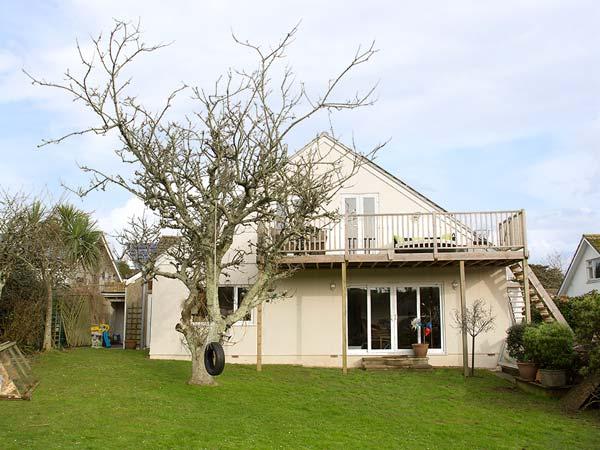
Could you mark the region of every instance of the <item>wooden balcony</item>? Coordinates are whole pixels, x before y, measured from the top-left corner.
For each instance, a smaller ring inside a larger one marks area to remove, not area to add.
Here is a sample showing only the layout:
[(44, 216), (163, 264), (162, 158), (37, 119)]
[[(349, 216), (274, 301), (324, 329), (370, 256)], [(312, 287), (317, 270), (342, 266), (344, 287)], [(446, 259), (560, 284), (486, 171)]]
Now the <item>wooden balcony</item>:
[(104, 282), (100, 282), (100, 291), (104, 294), (124, 294), (125, 290), (125, 283), (116, 281), (108, 281)]
[[(283, 252), (280, 263), (288, 266), (315, 267), (332, 267), (345, 261), (352, 267), (445, 265), (462, 260), (469, 265), (506, 265), (524, 258), (527, 253), (525, 211), (513, 211), (408, 213), (392, 214), (347, 215), (335, 222), (323, 220), (308, 224), (304, 235), (288, 243)], [(270, 232), (275, 235), (278, 229), (275, 223)]]

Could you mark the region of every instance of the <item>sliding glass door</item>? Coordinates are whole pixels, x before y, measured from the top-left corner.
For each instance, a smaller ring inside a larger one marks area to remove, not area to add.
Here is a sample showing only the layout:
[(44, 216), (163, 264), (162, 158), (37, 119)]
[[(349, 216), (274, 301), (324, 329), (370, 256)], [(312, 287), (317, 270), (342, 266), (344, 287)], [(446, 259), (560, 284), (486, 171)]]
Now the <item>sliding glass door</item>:
[(396, 325), (397, 335), (397, 349), (412, 349), (412, 344), (418, 341), (416, 339), (417, 333), (412, 328), (411, 322), (418, 316), (417, 307), (417, 289), (410, 287), (402, 287), (396, 289), (396, 299), (397, 321)]
[(392, 314), (391, 310), (390, 293), (390, 288), (370, 288), (370, 342), (371, 344), (370, 349), (375, 350), (392, 350)]
[[(428, 342), (431, 350), (441, 350), (443, 346), (443, 325), (441, 319), (441, 289), (439, 285), (390, 286), (380, 285), (359, 286), (348, 288), (347, 328), (348, 332), (348, 349), (360, 352), (411, 352), (413, 343)], [(412, 325), (413, 320), (419, 316), (421, 325), (416, 331)]]

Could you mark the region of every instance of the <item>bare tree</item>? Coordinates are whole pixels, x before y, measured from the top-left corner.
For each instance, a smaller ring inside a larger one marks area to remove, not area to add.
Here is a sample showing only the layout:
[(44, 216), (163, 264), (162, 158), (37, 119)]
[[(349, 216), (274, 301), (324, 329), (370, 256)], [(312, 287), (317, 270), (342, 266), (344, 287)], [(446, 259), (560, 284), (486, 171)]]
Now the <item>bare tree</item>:
[(26, 219), (26, 198), (19, 194), (10, 194), (4, 191), (0, 197), (0, 295), (10, 275), (19, 262), (23, 249), (26, 244), (28, 239), (27, 232), (28, 223)]
[(495, 317), (492, 313), (492, 307), (487, 308), (485, 300), (481, 299), (476, 299), (472, 305), (467, 307), (464, 316), (460, 310), (454, 310), (454, 326), (472, 337), (471, 363), (471, 376), (474, 376), (475, 362), (475, 340), (478, 335), (492, 330), (494, 326)]
[[(373, 87), (349, 99), (338, 99), (340, 83), (357, 67), (367, 62), (376, 53), (373, 45), (357, 51), (348, 64), (327, 83), (321, 95), (311, 97), (302, 83), (296, 82), (290, 68), (284, 68), (279, 77), (278, 67), (298, 31), (295, 27), (276, 45), (268, 49), (234, 38), (235, 42), (254, 54), (258, 65), (252, 70), (230, 70), (208, 91), (183, 85), (171, 92), (158, 112), (146, 107), (130, 93), (133, 82), (122, 75), (139, 55), (156, 51), (162, 45), (148, 46), (142, 42), (139, 27), (119, 21), (105, 40), (103, 35), (93, 40), (94, 55), (86, 56), (78, 45), (83, 73), (79, 78), (68, 71), (62, 84), (32, 78), (34, 84), (61, 89), (96, 115), (100, 123), (44, 143), (57, 143), (70, 136), (88, 133), (101, 134), (116, 132), (122, 145), (115, 153), (125, 165), (134, 169), (131, 175), (107, 173), (91, 167), (83, 167), (92, 177), (90, 187), (78, 191), (82, 196), (94, 189), (103, 189), (109, 184), (118, 185), (143, 201), (159, 218), (155, 226), (138, 221), (129, 233), (129, 240), (141, 242), (167, 228), (175, 231), (179, 237), (164, 252), (174, 270), (164, 270), (146, 259), (144, 271), (149, 275), (180, 280), (188, 289), (177, 330), (184, 336), (192, 356), (192, 384), (214, 384), (214, 379), (204, 370), (203, 355), (207, 343), (223, 341), (228, 329), (262, 302), (278, 295), (274, 290), (276, 281), (291, 274), (278, 264), (282, 248), (291, 241), (305, 235), (316, 220), (329, 221), (339, 220), (339, 214), (326, 206), (369, 155), (348, 152), (345, 158), (334, 157), (335, 152), (310, 149), (292, 158), (285, 143), (290, 132), (320, 111), (335, 111), (359, 108), (372, 103)], [(255, 258), (260, 268), (238, 309), (222, 316), (217, 298), (220, 277), (239, 269), (241, 264)], [(175, 97), (183, 91), (190, 92), (197, 106), (191, 115), (182, 120), (166, 119)], [(234, 237), (243, 232), (260, 236), (243, 246), (233, 246)], [(271, 232), (273, 223), (277, 223), (276, 232)]]

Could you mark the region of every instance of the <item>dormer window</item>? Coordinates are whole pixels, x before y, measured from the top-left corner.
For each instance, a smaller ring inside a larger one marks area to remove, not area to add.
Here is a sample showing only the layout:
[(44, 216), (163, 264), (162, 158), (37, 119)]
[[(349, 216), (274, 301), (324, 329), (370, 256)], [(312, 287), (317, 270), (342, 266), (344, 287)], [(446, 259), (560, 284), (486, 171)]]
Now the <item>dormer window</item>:
[(587, 261), (587, 265), (588, 281), (600, 281), (600, 258), (596, 258)]

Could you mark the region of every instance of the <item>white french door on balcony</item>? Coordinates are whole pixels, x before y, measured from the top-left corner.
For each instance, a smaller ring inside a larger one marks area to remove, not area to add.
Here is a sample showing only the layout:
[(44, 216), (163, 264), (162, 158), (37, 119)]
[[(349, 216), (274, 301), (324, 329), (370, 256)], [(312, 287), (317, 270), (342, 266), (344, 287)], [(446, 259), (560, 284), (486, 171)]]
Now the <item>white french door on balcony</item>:
[(351, 250), (356, 250), (361, 253), (368, 252), (370, 248), (376, 248), (376, 217), (356, 217), (364, 215), (376, 214), (378, 207), (378, 199), (376, 194), (343, 195), (343, 212), (347, 219), (344, 229), (345, 231), (345, 247)]

